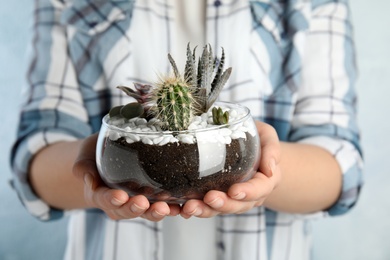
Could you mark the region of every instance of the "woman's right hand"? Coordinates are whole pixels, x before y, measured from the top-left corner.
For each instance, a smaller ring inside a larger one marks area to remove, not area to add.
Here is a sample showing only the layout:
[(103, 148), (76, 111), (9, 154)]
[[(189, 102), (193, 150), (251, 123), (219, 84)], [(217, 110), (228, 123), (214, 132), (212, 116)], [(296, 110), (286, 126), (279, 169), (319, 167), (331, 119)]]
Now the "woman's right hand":
[(78, 157), (75, 161), (73, 168), (73, 172), (76, 177), (81, 179), (85, 182), (84, 189), (84, 196), (85, 202), (88, 207), (101, 209), (112, 219), (116, 220), (123, 219), (129, 219), (138, 217), (142, 217), (151, 221), (159, 221), (168, 216), (177, 216), (180, 212), (180, 205), (169, 205), (165, 202), (158, 202), (151, 204), (145, 196), (141, 195), (130, 197), (128, 195), (125, 191), (116, 189), (111, 189), (105, 185), (100, 177), (96, 166), (95, 155), (96, 144), (98, 135), (95, 134), (85, 139), (81, 146)]

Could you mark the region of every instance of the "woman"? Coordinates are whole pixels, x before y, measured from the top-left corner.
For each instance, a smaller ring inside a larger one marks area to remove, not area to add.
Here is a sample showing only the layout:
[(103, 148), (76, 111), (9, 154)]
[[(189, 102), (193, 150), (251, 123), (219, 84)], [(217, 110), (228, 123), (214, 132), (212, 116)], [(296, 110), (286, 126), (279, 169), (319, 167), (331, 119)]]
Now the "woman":
[[(96, 1), (84, 1), (36, 0), (33, 48), (34, 52), (28, 74), (29, 94), (22, 111), (18, 139), (14, 147), (12, 161), (15, 174), (14, 184), (26, 208), (34, 215), (43, 220), (56, 219), (70, 209), (69, 240), (65, 259), (217, 259), (309, 259), (310, 242), (309, 219), (315, 216), (344, 214), (355, 204), (361, 185), (361, 154), (355, 107), (356, 98), (354, 87), (356, 75), (354, 51), (348, 4), (344, 1), (196, 1), (130, 1), (126, 0)], [(133, 82), (150, 83), (156, 74), (170, 72), (166, 54), (170, 52), (182, 68), (187, 42), (200, 46), (210, 43), (214, 50), (224, 47), (227, 56), (226, 65), (233, 67), (233, 72), (220, 97), (221, 100), (238, 102), (250, 108), (253, 116), (259, 121), (257, 125), (262, 143), (262, 154), (259, 171), (254, 178), (244, 183), (235, 185), (226, 193), (211, 190), (203, 200), (192, 200), (181, 206), (159, 202), (150, 204), (144, 196), (129, 197), (125, 192), (105, 187), (98, 176), (94, 159), (97, 132), (100, 127), (102, 117), (111, 107), (128, 102), (125, 96), (115, 88), (119, 85), (132, 86)]]

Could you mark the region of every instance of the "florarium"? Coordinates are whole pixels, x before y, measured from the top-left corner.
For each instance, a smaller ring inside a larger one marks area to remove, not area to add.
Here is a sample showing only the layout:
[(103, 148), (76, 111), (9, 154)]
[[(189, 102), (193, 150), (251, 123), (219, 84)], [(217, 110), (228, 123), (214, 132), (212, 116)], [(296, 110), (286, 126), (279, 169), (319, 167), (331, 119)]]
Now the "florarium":
[(99, 135), (96, 153), (97, 166), (103, 181), (110, 187), (124, 190), (131, 196), (143, 194), (151, 201), (166, 201), (170, 203), (183, 203), (190, 199), (202, 199), (209, 190), (227, 191), (232, 184), (250, 179), (256, 173), (260, 156), (260, 140), (249, 109), (238, 104), (223, 102), (215, 102), (231, 73), (231, 68), (224, 70), (225, 55), (223, 49), (220, 60), (214, 57), (210, 46), (205, 46), (197, 62), (195, 49), (187, 45), (187, 58), (183, 74), (180, 73), (173, 58), (168, 53), (168, 58), (173, 70), (173, 75), (161, 78), (154, 86), (135, 83), (134, 89), (123, 86), (117, 87), (133, 98), (135, 102), (112, 108), (104, 118)]

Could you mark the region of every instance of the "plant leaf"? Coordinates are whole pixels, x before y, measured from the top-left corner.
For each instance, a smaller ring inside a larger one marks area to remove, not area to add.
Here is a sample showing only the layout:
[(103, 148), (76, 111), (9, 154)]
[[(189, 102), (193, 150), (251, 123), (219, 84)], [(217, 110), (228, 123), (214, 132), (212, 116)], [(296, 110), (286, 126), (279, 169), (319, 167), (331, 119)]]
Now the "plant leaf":
[(133, 103), (128, 103), (128, 104), (123, 106), (120, 110), (120, 113), (124, 118), (129, 119), (137, 117), (139, 117), (144, 113), (144, 109), (141, 104), (140, 104), (136, 102), (131, 102)]
[(211, 88), (211, 79), (213, 71), (212, 57), (210, 56), (211, 46), (209, 52), (209, 46), (206, 45), (203, 50), (203, 51), (200, 63), (201, 66), (200, 75), (197, 76), (201, 78), (201, 81), (200, 88), (205, 88), (206, 90), (206, 96), (208, 96), (210, 92)]
[(223, 124), (227, 124), (229, 121), (229, 113), (227, 110), (222, 116), (222, 118), (220, 118), (220, 123)]
[(231, 67), (224, 71), (224, 72), (222, 75), (220, 80), (219, 80), (210, 96), (209, 95), (206, 104), (206, 111), (211, 107), (218, 97), (223, 87), (226, 83), (230, 76), (232, 71), (232, 69)]
[(213, 81), (211, 85), (211, 95), (221, 78), (225, 61), (225, 55), (224, 50), (222, 47), (222, 52), (220, 61), (219, 62), (216, 74)]
[(168, 54), (168, 58), (173, 69), (175, 77), (178, 78), (180, 78), (180, 74), (177, 67), (176, 63), (170, 54)]
[(212, 110), (212, 116), (214, 124), (216, 124), (217, 126), (218, 122), (218, 108), (216, 107), (215, 106)]
[[(140, 95), (132, 89), (128, 87), (124, 86), (117, 86), (117, 88), (121, 90), (127, 94), (128, 96), (132, 96), (134, 94)], [(138, 82), (137, 84), (139, 84)]]
[[(187, 59), (185, 67), (184, 78), (185, 82), (187, 82), (192, 88), (196, 88), (197, 86), (197, 72), (195, 64), (195, 60), (194, 53), (191, 53), (190, 45), (188, 42), (187, 49)], [(196, 47), (195, 46), (194, 52), (195, 52)]]
[(134, 85), (136, 89), (139, 93), (139, 94), (144, 95), (151, 93), (149, 92), (154, 88), (150, 85), (138, 83), (134, 83)]
[(120, 111), (123, 106), (116, 106), (112, 108), (111, 108), (109, 112), (109, 116), (110, 118), (120, 115)]

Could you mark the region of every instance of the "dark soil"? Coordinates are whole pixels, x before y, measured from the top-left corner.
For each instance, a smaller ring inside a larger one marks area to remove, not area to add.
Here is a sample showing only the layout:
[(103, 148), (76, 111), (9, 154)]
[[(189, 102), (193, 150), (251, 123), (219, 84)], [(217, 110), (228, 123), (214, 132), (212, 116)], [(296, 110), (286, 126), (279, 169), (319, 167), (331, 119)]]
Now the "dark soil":
[(223, 169), (204, 177), (200, 177), (199, 172), (199, 152), (197, 144), (171, 143), (162, 146), (145, 144), (141, 142), (137, 142), (130, 144), (123, 138), (113, 141), (108, 138), (106, 139), (101, 160), (102, 170), (106, 175), (102, 177), (108, 186), (125, 190), (130, 195), (144, 194), (149, 200), (153, 201), (162, 200), (174, 203), (182, 203), (191, 198), (202, 199), (206, 192), (210, 190), (216, 190), (227, 191), (232, 184), (249, 179), (254, 173), (257, 168), (257, 163), (259, 156), (258, 145), (253, 137), (247, 134), (247, 140), (239, 139), (232, 140), (231, 144), (226, 145), (226, 157)]

